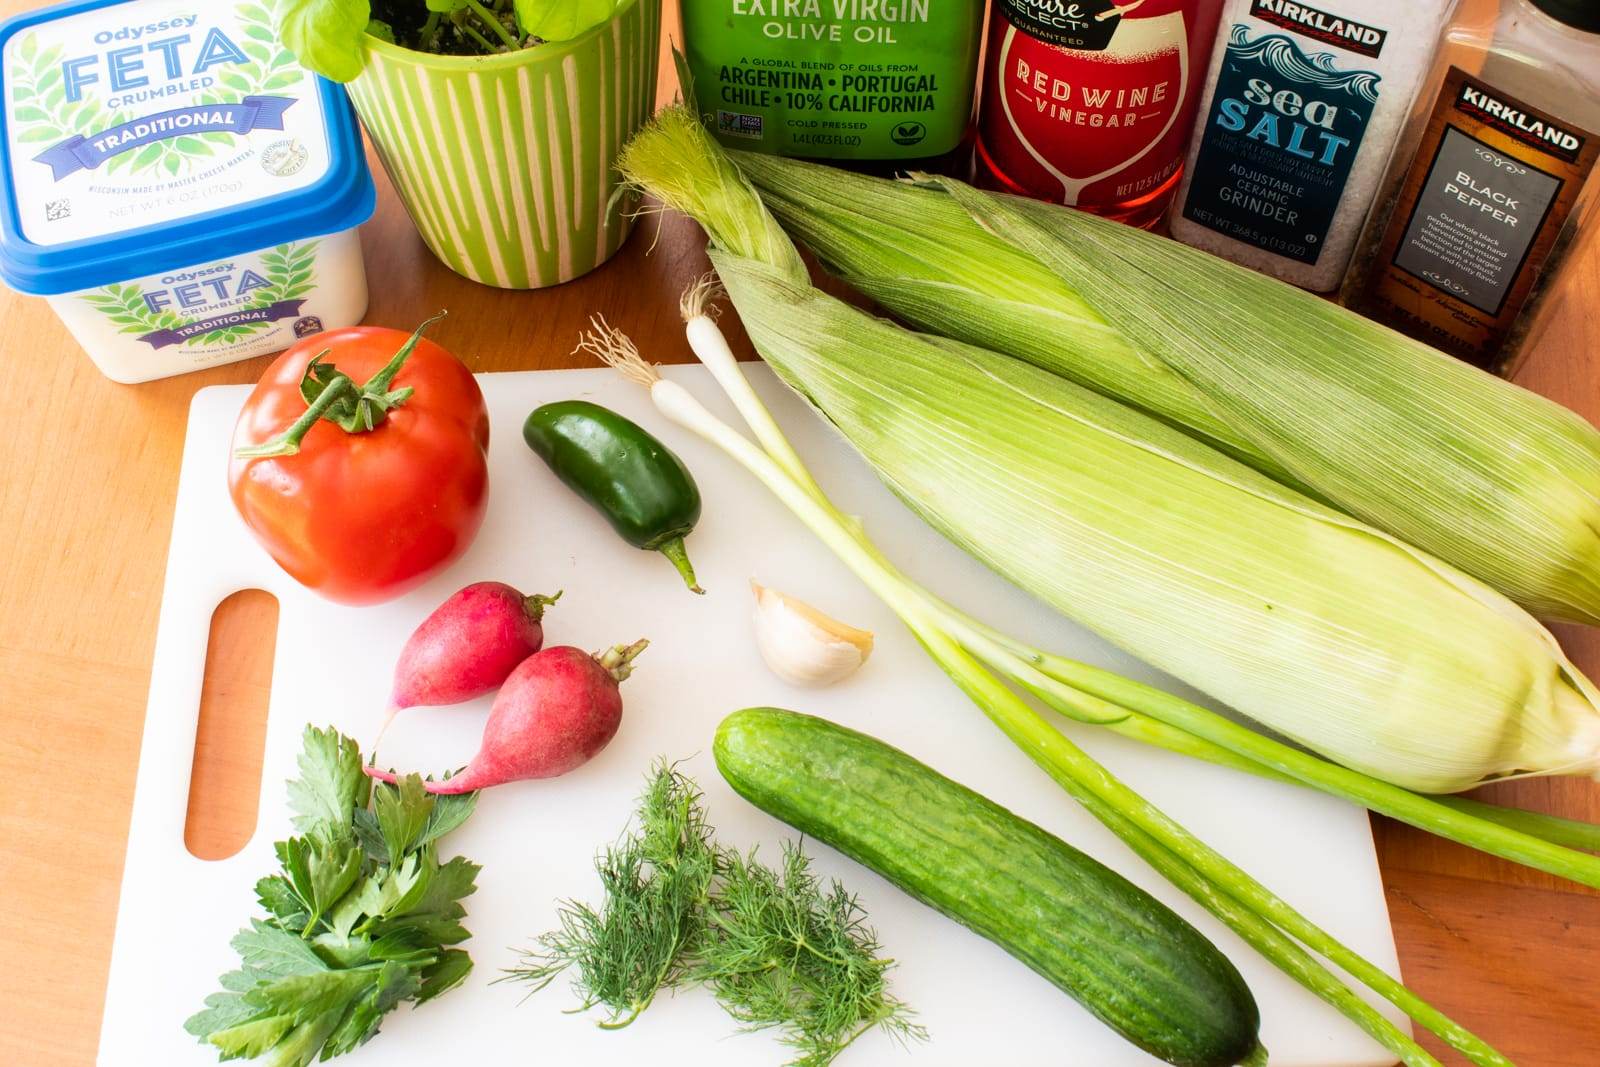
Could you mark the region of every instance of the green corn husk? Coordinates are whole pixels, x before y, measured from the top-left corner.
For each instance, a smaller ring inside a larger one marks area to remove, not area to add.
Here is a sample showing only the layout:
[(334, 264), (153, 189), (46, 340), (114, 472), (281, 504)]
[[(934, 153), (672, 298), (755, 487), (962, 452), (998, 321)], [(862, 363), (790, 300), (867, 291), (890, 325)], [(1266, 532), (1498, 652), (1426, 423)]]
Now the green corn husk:
[(1155, 415), (1270, 475), (1466, 570), (1545, 618), (1600, 623), (1600, 431), (1571, 411), (1310, 294), (1163, 238), (1068, 209), (979, 191), (954, 181), (891, 182), (781, 158), (734, 153), (735, 159), (781, 222), (844, 279), (913, 325), (1019, 358)]
[(817, 291), (741, 177), (687, 112), (667, 111), (629, 145), (619, 166), (629, 179), (702, 224), (712, 236), (711, 257), (758, 350), (783, 378), (834, 424), (899, 496), (950, 539), (1023, 588), (1132, 653), (1339, 763), (1420, 792), (1450, 792), (1510, 774), (1589, 773), (1600, 763), (1600, 697), (1546, 630), (1506, 597), (1428, 555), (1291, 490), (1163, 423), (1028, 364), (966, 344), (910, 333)]

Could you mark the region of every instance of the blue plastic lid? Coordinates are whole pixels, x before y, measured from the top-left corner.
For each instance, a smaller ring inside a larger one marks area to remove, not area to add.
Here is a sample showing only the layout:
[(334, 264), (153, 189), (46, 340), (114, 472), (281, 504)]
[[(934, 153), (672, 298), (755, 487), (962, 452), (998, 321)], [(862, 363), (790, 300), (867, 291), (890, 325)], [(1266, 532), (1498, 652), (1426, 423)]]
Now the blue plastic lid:
[(178, 269), (282, 243), (347, 230), (369, 219), (375, 207), (375, 190), (353, 111), (343, 89), (302, 69), (278, 41), (266, 0), (71, 0), (0, 23), (0, 267), (0, 278), (22, 293), (62, 294)]

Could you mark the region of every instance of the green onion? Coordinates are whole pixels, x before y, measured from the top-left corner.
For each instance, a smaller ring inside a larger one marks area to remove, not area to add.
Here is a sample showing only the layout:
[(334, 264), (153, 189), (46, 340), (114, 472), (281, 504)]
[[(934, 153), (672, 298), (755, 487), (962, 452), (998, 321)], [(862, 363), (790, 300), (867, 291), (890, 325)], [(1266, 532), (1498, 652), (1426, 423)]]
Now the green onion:
[(1543, 617), (1600, 624), (1600, 432), (1574, 413), (1303, 291), (1168, 240), (1067, 209), (981, 192), (942, 178), (915, 184), (879, 180), (790, 160), (739, 153), (734, 156), (778, 219), (851, 284), (918, 327), (1006, 353), (1151, 413), (1284, 483), (1297, 487), (1478, 577)]

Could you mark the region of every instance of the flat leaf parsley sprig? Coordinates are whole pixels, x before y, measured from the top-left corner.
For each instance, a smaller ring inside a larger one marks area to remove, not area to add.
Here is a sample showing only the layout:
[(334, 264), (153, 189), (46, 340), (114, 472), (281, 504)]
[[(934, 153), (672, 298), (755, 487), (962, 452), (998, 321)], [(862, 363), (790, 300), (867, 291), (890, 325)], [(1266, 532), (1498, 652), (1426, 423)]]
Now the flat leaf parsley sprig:
[(405, 999), (419, 1005), (462, 983), (473, 965), (466, 951), (451, 947), (468, 939), (461, 900), (474, 891), (478, 866), (459, 857), (439, 862), (437, 840), (467, 820), (477, 794), (436, 797), (425, 792), (421, 778), (411, 774), (392, 787), (367, 778), (356, 742), (335, 732), (306, 727), (299, 778), (288, 783), (296, 835), (274, 845), (282, 870), (257, 882), (256, 894), (266, 914), (232, 939), (241, 967), (221, 977), (222, 991), (207, 996), (204, 1009), (187, 1020), (184, 1027), (227, 1059), (271, 1056), (274, 1067), (300, 1067), (353, 1050), (376, 1034), (383, 1017)]

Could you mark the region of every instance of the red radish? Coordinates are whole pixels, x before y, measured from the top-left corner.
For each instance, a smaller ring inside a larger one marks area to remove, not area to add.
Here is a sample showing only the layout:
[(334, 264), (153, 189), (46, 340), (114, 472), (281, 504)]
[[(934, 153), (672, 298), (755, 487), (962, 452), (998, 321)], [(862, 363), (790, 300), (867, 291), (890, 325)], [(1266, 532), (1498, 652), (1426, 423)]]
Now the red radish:
[[(633, 660), (649, 643), (644, 639), (595, 655), (571, 646), (550, 647), (529, 657), (512, 672), (494, 701), (477, 754), (462, 772), (448, 779), (426, 782), (427, 791), (437, 794), (459, 794), (518, 780), (560, 776), (587, 762), (610, 742), (620, 725), (622, 710), (619, 683), (630, 675)], [(368, 774), (385, 781), (395, 782), (395, 775), (369, 767)]]
[(416, 629), (403, 647), (396, 668), (388, 711), (379, 738), (400, 710), (418, 706), (434, 706), (460, 703), (496, 690), (515, 668), (543, 646), (542, 618), (545, 608), (561, 596), (526, 595), (500, 582), (481, 582), (464, 587), (433, 611)]

